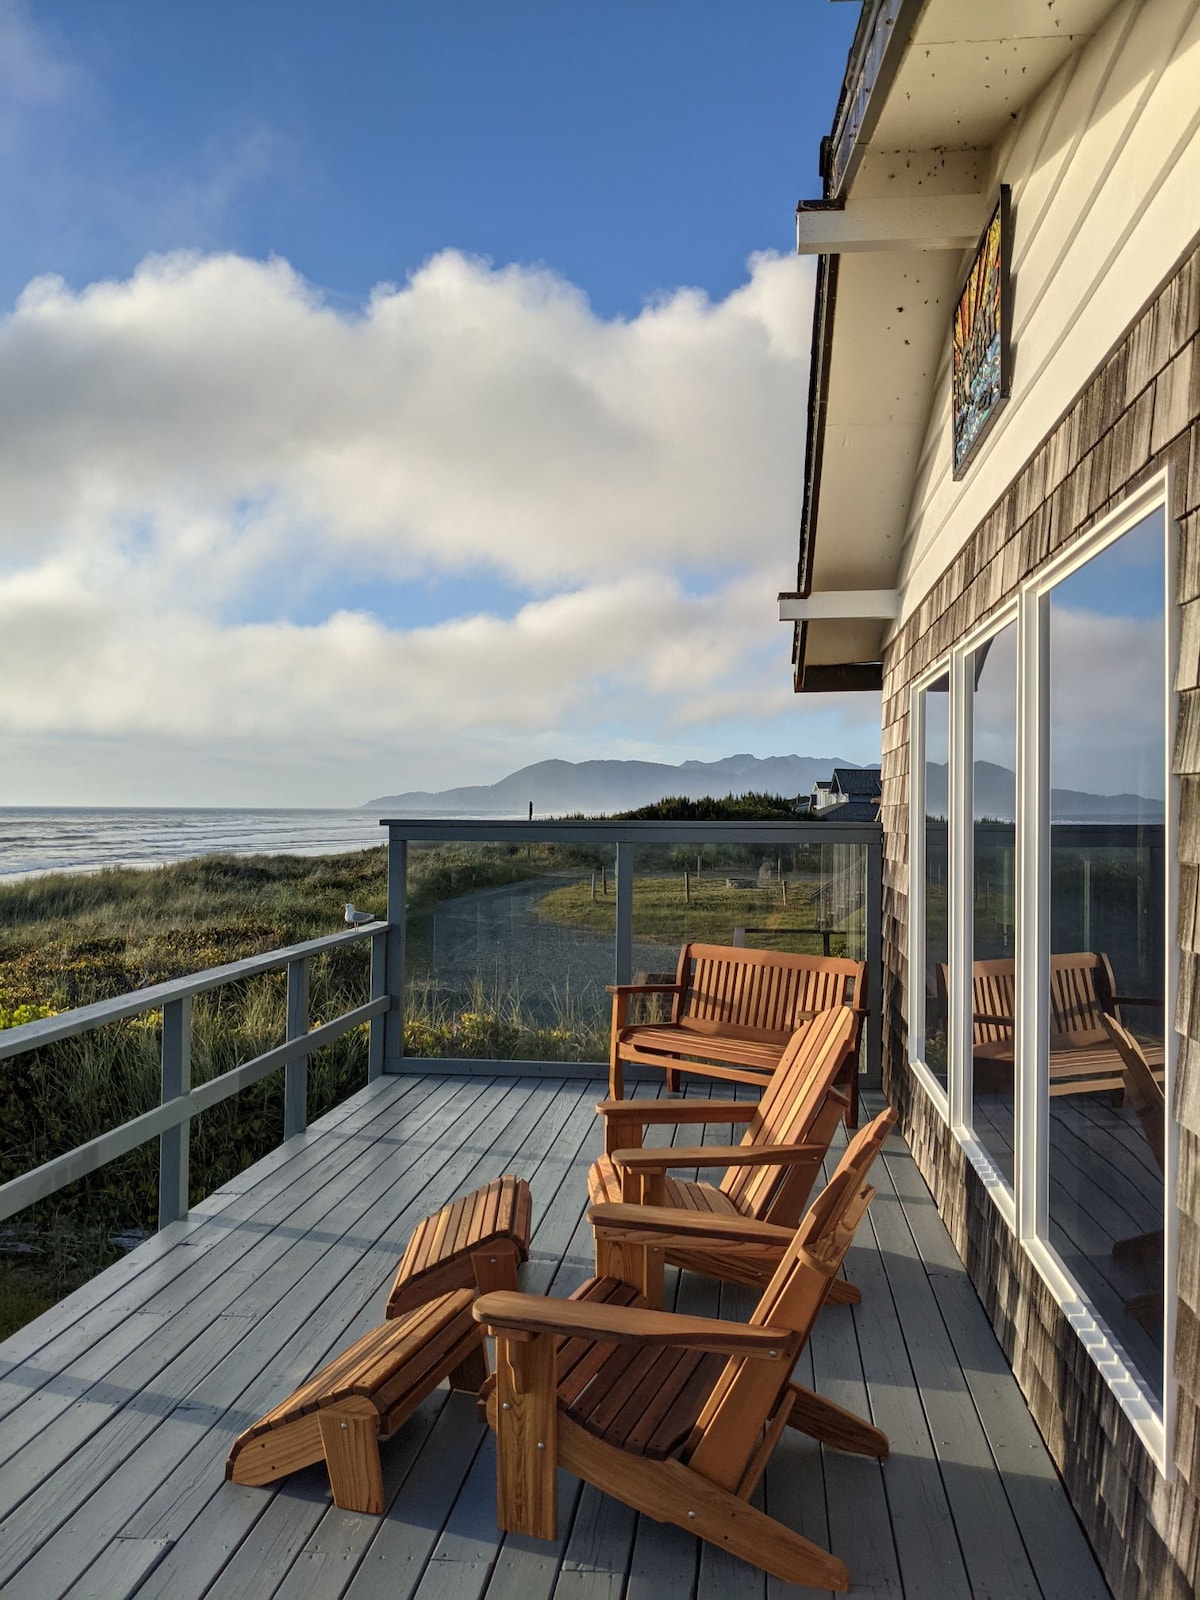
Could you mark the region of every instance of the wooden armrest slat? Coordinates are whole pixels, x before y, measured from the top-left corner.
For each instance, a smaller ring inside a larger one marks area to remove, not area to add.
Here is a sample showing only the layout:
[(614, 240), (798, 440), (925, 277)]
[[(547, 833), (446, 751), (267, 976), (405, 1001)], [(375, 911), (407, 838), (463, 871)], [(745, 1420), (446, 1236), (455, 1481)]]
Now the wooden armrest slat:
[(797, 1339), (789, 1329), (758, 1326), (661, 1312), (639, 1307), (555, 1299), (500, 1290), (480, 1297), (473, 1306), (474, 1319), (497, 1333), (556, 1334), (566, 1337), (587, 1337), (610, 1343), (628, 1343), (709, 1350), (715, 1353), (755, 1355), (770, 1359), (787, 1359)]
[(605, 1202), (588, 1207), (588, 1219), (598, 1231), (618, 1229), (625, 1235), (642, 1232), (669, 1232), (693, 1242), (700, 1239), (761, 1244), (779, 1248), (787, 1247), (794, 1236), (794, 1230), (747, 1218), (710, 1213), (691, 1212), (672, 1207)]
[(641, 1121), (644, 1125), (678, 1123), (718, 1123), (750, 1121), (758, 1110), (758, 1102), (706, 1100), (638, 1101), (599, 1101), (595, 1107), (597, 1114), (605, 1117), (614, 1116), (629, 1122)]
[(762, 1146), (751, 1145), (643, 1148), (613, 1151), (611, 1158), (615, 1166), (635, 1171), (653, 1171), (684, 1167), (729, 1166), (767, 1166), (808, 1157), (823, 1158), (827, 1148), (822, 1144), (805, 1143)]

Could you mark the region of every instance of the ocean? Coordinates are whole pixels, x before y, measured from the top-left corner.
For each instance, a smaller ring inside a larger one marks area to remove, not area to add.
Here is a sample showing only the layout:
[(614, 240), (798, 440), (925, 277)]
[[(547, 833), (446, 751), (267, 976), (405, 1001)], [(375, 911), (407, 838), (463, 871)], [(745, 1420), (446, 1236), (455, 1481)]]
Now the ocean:
[(115, 866), (149, 868), (213, 852), (247, 855), (259, 853), (330, 854), (357, 850), (387, 842), (377, 813), (354, 809), (319, 809), (48, 808), (0, 808), (0, 883), (49, 872), (87, 872)]

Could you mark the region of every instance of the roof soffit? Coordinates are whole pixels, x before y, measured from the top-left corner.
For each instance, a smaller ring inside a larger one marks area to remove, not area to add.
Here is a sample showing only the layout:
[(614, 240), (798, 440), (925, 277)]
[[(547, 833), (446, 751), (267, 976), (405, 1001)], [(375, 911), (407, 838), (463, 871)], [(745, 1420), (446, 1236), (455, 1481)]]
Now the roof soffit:
[[(835, 302), (825, 331), (827, 376), (821, 445), (810, 465), (815, 513), (802, 534), (801, 570), (811, 591), (894, 588), (900, 571), (905, 530), (931, 407), (945, 367), (951, 306), (970, 251), (899, 248), (838, 255)], [(1113, 9), (1110, 0), (926, 0), (843, 194), (848, 204), (865, 199), (984, 194), (990, 183), (991, 150), (1034, 97)], [(846, 621), (797, 624), (798, 684), (808, 663), (861, 662), (876, 657), (890, 625), (865, 618), (850, 626)]]

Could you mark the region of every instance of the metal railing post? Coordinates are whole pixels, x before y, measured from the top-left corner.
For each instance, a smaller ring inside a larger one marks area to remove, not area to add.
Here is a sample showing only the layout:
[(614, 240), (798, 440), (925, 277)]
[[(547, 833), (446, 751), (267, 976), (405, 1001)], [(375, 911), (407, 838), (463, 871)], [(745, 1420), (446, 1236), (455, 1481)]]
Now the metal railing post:
[(883, 1033), (882, 1000), (883, 949), (882, 930), (882, 885), (883, 851), (881, 834), (879, 839), (862, 847), (866, 853), (865, 919), (867, 975), (867, 1001), (869, 1012), (866, 1022), (866, 1087), (882, 1088), (882, 1039)]
[[(309, 974), (307, 957), (287, 962), (287, 1004), (286, 1041), (304, 1038), (309, 1030)], [(304, 1131), (307, 1125), (307, 1097), (308, 1055), (304, 1054), (285, 1065), (284, 1104), (284, 1140)]]
[(385, 992), (391, 1002), (384, 1018), (384, 1072), (396, 1073), (404, 1070), (405, 976), (406, 950), (406, 909), (408, 840), (389, 831), (387, 907), (388, 931), (387, 935)]
[(616, 874), (615, 939), (614, 961), (615, 983), (628, 984), (632, 978), (633, 922), (632, 900), (634, 844), (618, 842), (616, 846)]
[[(387, 995), (387, 953), (388, 931), (386, 927), (373, 935), (371, 942), (369, 999), (373, 1001)], [(385, 1052), (385, 1016), (372, 1017), (368, 1027), (368, 1083), (381, 1076), (384, 1070)]]
[[(162, 1229), (187, 1215), (189, 1206), (190, 1119), (159, 1134), (160, 1162), (158, 1228)], [(184, 997), (164, 1003), (161, 1056), (161, 1104), (189, 1094), (191, 1086), (191, 998)]]

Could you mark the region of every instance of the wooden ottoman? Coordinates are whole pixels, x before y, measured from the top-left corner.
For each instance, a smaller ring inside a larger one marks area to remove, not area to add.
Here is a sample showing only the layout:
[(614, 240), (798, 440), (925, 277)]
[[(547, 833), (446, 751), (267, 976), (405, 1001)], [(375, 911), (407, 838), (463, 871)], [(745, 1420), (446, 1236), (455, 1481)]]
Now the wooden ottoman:
[(527, 1258), (531, 1225), (531, 1198), (527, 1182), (509, 1175), (453, 1201), (419, 1224), (409, 1241), (389, 1297), (386, 1323), (369, 1331), (237, 1438), (226, 1462), (226, 1479), (240, 1484), (263, 1485), (324, 1459), (335, 1504), (342, 1509), (381, 1515), (385, 1504), (379, 1446), (406, 1421), (423, 1399), (447, 1377), (454, 1388), (477, 1392), (488, 1377), (482, 1327), (470, 1315), (477, 1291), (517, 1287), (517, 1266)]
[(447, 1204), (438, 1212), (422, 1221), (410, 1238), (389, 1295), (386, 1315), (390, 1320), (453, 1288), (474, 1288), (481, 1293), (494, 1289), (517, 1289), (517, 1267), (528, 1258), (532, 1213), (530, 1189), (526, 1180), (508, 1175)]

